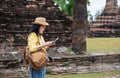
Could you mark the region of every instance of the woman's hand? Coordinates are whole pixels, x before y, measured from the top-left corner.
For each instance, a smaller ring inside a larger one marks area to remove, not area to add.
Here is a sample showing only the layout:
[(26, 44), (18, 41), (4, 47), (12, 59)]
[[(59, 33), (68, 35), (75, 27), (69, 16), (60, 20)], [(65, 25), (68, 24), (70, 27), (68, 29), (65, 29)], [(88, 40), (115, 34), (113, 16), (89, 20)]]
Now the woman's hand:
[(47, 46), (54, 46), (55, 44), (55, 42), (53, 41), (49, 41), (45, 43)]
[(46, 49), (50, 47), (48, 46), (54, 46), (55, 44), (55, 42), (53, 41), (49, 41), (44, 44), (42, 44), (38, 46), (37, 47), (39, 51), (40, 49), (45, 47)]

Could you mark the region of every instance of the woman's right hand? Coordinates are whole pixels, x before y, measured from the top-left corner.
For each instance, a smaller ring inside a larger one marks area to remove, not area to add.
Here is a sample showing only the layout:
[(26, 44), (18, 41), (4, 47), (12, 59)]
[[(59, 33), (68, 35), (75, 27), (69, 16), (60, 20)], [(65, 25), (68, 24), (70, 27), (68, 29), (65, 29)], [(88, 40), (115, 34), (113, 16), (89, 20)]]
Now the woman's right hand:
[(55, 42), (53, 41), (49, 41), (45, 43), (47, 46), (54, 46), (55, 44)]

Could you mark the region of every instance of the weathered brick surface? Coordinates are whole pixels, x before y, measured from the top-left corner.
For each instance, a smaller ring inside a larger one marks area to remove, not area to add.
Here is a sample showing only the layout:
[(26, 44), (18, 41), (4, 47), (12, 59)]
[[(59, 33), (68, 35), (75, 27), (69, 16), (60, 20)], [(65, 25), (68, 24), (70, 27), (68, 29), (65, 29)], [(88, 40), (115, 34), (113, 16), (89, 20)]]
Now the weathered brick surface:
[(24, 47), (27, 43), (27, 33), (31, 25), (31, 21), (32, 23), (36, 17), (46, 17), (48, 22), (50, 23), (50, 26), (46, 28), (45, 35), (44, 33), (45, 39), (46, 41), (50, 40), (54, 40), (55, 38), (60, 37), (59, 42), (58, 40), (57, 45), (70, 45), (72, 40), (71, 39), (71, 32), (72, 20), (68, 18), (70, 17), (60, 11), (57, 6), (55, 6), (53, 1), (51, 0), (37, 0), (36, 2), (32, 2), (25, 0), (6, 0), (1, 0), (0, 3), (0, 43), (6, 45), (1, 45), (5, 48), (0, 48), (0, 51), (4, 51), (4, 49), (7, 50), (6, 47), (7, 45), (10, 49), (15, 50), (16, 50), (16, 47), (19, 47), (18, 52), (22, 45)]
[[(52, 60), (49, 63), (47, 67), (47, 72), (50, 74), (65, 74), (82, 73), (94, 72), (111, 71), (116, 70), (120, 71), (120, 54), (107, 54), (91, 55), (64, 55), (61, 53), (56, 53), (58, 54), (54, 54), (57, 56), (53, 56)], [(13, 76), (13, 75), (10, 74), (14, 73), (12, 74), (16, 73), (16, 75), (24, 72), (23, 77), (25, 75), (25, 69), (23, 63), (23, 57), (22, 53), (19, 53), (16, 52), (12, 53), (0, 53), (0, 70), (1, 68), (0, 74), (5, 75), (7, 72), (10, 77), (10, 75)], [(30, 75), (28, 74), (26, 75), (28, 76)]]
[(120, 8), (118, 6), (118, 0), (106, 0), (106, 4), (104, 9), (102, 13), (98, 16), (97, 17), (95, 22), (94, 20), (91, 24), (90, 22), (90, 34), (89, 32), (90, 37), (120, 37)]

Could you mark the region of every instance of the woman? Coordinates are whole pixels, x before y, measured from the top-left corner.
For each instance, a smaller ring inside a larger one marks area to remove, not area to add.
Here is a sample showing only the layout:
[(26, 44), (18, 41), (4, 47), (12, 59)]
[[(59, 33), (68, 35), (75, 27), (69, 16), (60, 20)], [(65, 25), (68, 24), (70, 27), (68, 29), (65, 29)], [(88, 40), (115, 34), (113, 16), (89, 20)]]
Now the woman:
[[(55, 44), (55, 42), (51, 41), (45, 42), (43, 36), (42, 35), (44, 32), (46, 26), (49, 25), (46, 21), (46, 19), (42, 17), (37, 17), (34, 22), (31, 23), (33, 24), (29, 32), (28, 39), (28, 47), (30, 52), (40, 51), (38, 50), (43, 49), (45, 49), (42, 51), (46, 51), (46, 49), (50, 46), (56, 45)], [(31, 68), (31, 65), (30, 67), (30, 77), (33, 78), (45, 78), (46, 71), (46, 67), (44, 67), (38, 71), (39, 70), (35, 70)], [(39, 42), (38, 40), (39, 38)]]

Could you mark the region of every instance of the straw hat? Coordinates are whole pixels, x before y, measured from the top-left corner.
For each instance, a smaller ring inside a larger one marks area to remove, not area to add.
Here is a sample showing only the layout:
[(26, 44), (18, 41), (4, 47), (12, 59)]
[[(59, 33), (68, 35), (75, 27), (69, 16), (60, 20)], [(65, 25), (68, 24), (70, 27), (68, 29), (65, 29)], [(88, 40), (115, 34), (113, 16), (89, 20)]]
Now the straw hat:
[(42, 17), (37, 17), (34, 22), (30, 22), (33, 24), (45, 25), (49, 25), (50, 24), (46, 22), (46, 18)]

